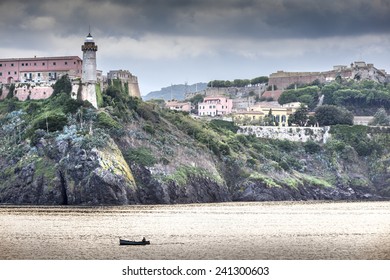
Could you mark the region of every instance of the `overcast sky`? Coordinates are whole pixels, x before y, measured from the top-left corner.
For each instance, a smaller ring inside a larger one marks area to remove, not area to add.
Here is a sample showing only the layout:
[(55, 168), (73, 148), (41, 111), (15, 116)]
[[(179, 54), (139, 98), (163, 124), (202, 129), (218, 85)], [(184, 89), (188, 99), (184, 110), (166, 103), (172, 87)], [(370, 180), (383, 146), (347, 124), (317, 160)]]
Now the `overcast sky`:
[(252, 78), (269, 74), (278, 70), (293, 71), (319, 71), (332, 69), (334, 65), (346, 65), (358, 60), (374, 63), (376, 67), (390, 72), (390, 0), (180, 0), (67, 0), (61, 1), (37, 0), (0, 0), (0, 58), (17, 57), (76, 55), (82, 57), (81, 47), (91, 25), (92, 34), (98, 47), (97, 58), (98, 68), (106, 72), (113, 69), (127, 69), (138, 77), (142, 95), (170, 84), (205, 82), (216, 79), (231, 80), (237, 78)]

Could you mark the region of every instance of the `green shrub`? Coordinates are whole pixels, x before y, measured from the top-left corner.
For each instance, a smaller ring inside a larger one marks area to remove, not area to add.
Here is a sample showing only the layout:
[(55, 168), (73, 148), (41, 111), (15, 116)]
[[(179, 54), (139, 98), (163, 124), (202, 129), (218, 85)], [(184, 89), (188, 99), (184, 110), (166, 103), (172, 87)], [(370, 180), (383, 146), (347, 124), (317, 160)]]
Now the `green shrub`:
[(41, 130), (52, 132), (57, 131), (61, 131), (68, 121), (66, 116), (64, 114), (56, 112), (49, 112), (37, 119), (33, 122), (33, 128), (34, 130), (39, 129), (43, 129)]
[(141, 117), (146, 120), (150, 121), (153, 123), (158, 123), (160, 122), (160, 118), (157, 112), (155, 112), (155, 106), (152, 104), (150, 104), (143, 102), (139, 104), (138, 105), (136, 109), (136, 110), (140, 117)]
[(96, 87), (96, 93), (97, 105), (98, 107), (102, 107), (104, 105), (103, 96), (101, 90), (100, 84), (96, 84), (95, 89)]
[(123, 128), (122, 125), (115, 120), (108, 114), (104, 112), (100, 112), (97, 116), (98, 126), (102, 128), (106, 128), (110, 129), (114, 128), (117, 129), (121, 129)]
[(290, 152), (298, 149), (298, 145), (295, 143), (291, 141), (287, 140), (274, 140), (275, 144), (283, 150), (287, 152)]
[(110, 139), (109, 135), (104, 132), (105, 131), (99, 128), (95, 128), (93, 132), (93, 134), (88, 134), (83, 137), (82, 140), (81, 148), (86, 149), (99, 148), (103, 148), (107, 146), (107, 141), (111, 140)]
[(241, 134), (237, 134), (236, 137), (237, 140), (241, 143), (246, 146), (249, 144), (249, 139), (248, 141), (247, 136)]
[(246, 162), (248, 166), (254, 167), (256, 164), (257, 163), (255, 159), (251, 158), (248, 158)]
[(150, 122), (148, 122), (143, 126), (143, 130), (148, 133), (153, 135), (155, 134), (155, 130), (153, 126)]
[(344, 142), (337, 140), (331, 139), (333, 140), (328, 141), (325, 146), (329, 150), (337, 152), (342, 152), (345, 148), (346, 146)]
[(239, 127), (234, 125), (234, 123), (229, 121), (220, 120), (216, 119), (214, 119), (210, 121), (210, 127), (218, 130), (219, 129), (223, 129), (228, 130), (234, 133), (235, 133), (238, 131)]
[(151, 166), (157, 163), (157, 161), (151, 151), (151, 150), (145, 147), (140, 147), (138, 148), (131, 148), (127, 150), (124, 154), (125, 159), (130, 163), (134, 162), (135, 163), (145, 166)]
[(317, 153), (321, 151), (321, 146), (317, 143), (313, 141), (308, 141), (304, 143), (304, 148), (306, 153), (313, 154)]

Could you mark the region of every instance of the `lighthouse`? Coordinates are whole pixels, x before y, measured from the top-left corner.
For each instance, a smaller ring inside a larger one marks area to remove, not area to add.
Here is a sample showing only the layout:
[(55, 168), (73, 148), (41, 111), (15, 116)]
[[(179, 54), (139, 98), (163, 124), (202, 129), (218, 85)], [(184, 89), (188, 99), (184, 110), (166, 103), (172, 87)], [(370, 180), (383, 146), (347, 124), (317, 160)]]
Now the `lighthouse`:
[(92, 33), (89, 33), (86, 38), (84, 43), (81, 47), (83, 54), (82, 78), (82, 82), (86, 84), (88, 83), (95, 84), (96, 84), (97, 80), (96, 71), (96, 53), (98, 48), (95, 44), (94, 40), (91, 34)]
[(82, 76), (81, 81), (74, 81), (72, 84), (72, 97), (79, 100), (84, 100), (88, 101), (96, 108), (98, 108), (97, 99), (97, 92), (96, 87), (99, 87), (99, 84), (97, 83), (96, 60), (97, 44), (96, 46), (92, 36), (90, 31), (81, 47), (83, 53)]

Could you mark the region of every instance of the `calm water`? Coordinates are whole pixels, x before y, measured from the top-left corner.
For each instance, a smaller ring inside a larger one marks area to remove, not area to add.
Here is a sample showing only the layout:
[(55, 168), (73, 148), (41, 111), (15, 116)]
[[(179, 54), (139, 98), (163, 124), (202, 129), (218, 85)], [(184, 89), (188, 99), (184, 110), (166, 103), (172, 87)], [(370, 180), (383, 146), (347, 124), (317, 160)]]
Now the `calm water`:
[[(0, 207), (0, 259), (390, 259), (390, 202), (374, 202), (332, 203), (283, 202), (279, 203), (237, 203), (155, 206), (93, 207), (89, 208), (73, 207)], [(149, 246), (119, 246), (119, 237), (130, 239), (141, 239), (145, 235), (153, 244)]]

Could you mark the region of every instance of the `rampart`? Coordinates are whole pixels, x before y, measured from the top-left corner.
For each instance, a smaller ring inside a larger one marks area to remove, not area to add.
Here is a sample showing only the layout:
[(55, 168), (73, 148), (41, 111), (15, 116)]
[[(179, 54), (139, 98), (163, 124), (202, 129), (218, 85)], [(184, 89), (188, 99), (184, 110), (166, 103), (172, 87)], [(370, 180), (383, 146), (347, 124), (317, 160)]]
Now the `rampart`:
[(330, 136), (329, 131), (331, 127), (287, 127), (265, 126), (241, 126), (237, 133), (245, 135), (254, 135), (259, 138), (274, 139), (286, 140), (298, 142), (302, 142), (313, 141), (319, 143), (326, 143)]

